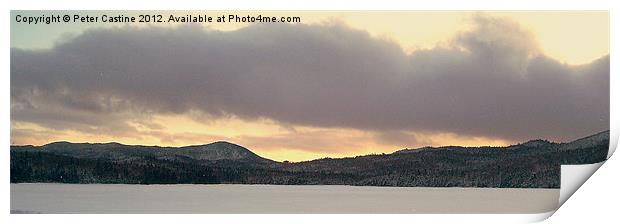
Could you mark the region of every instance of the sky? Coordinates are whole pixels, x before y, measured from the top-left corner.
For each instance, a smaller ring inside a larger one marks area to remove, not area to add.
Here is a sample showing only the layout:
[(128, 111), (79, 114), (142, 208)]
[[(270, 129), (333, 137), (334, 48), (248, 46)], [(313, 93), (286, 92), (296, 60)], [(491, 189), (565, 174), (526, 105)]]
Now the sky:
[[(609, 129), (609, 25), (607, 12), (389, 12), (259, 12), (265, 15), (301, 16), (302, 24), (251, 24), (237, 23), (215, 24), (148, 25), (74, 24), (29, 25), (11, 22), (11, 143), (40, 145), (55, 141), (88, 142), (118, 142), (128, 144), (180, 146), (208, 143), (223, 140), (241, 145), (262, 156), (276, 160), (300, 161), (326, 157), (339, 157), (378, 153), (388, 153), (405, 148), (452, 145), (470, 146), (509, 145), (532, 139), (546, 139), (558, 142), (568, 141)], [(11, 16), (50, 14), (58, 12), (12, 11)], [(91, 11), (87, 14), (139, 14), (143, 12), (120, 12)], [(258, 12), (232, 12), (241, 15), (254, 15)], [(214, 16), (230, 12), (207, 12)], [(189, 12), (162, 12), (183, 15)]]

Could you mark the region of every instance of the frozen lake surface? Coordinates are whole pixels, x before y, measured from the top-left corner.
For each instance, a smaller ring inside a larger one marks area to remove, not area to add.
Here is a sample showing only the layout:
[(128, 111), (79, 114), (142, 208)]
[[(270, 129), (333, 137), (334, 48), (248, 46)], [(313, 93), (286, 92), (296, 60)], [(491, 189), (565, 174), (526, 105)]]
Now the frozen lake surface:
[(330, 186), (326, 185), (312, 186), (264, 185), (135, 185), (113, 184), (69, 184), (31, 183), (31, 184), (10, 184), (11, 213), (541, 213), (556, 209), (558, 205), (559, 189), (508, 189), (486, 188), (434, 188)]

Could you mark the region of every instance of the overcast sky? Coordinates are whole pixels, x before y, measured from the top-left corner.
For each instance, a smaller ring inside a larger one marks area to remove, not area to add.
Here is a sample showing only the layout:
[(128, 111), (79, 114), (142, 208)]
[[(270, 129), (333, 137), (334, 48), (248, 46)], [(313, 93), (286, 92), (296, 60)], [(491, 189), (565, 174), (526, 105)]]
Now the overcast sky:
[[(609, 57), (606, 53), (593, 60), (575, 65), (562, 63), (545, 52), (534, 33), (514, 18), (472, 14), (467, 22), (474, 25), (456, 32), (433, 47), (410, 50), (395, 39), (382, 37), (339, 21), (305, 24), (257, 24), (224, 31), (197, 25), (137, 27), (133, 26), (92, 28), (58, 41), (48, 49), (11, 48), (11, 137), (14, 144), (44, 144), (51, 141), (66, 140), (84, 142), (116, 141), (131, 144), (183, 145), (225, 140), (240, 144), (270, 158), (298, 160), (329, 156), (341, 156), (380, 152), (431, 145), (506, 145), (537, 138), (566, 141), (609, 129)], [(402, 29), (416, 29), (403, 25)]]

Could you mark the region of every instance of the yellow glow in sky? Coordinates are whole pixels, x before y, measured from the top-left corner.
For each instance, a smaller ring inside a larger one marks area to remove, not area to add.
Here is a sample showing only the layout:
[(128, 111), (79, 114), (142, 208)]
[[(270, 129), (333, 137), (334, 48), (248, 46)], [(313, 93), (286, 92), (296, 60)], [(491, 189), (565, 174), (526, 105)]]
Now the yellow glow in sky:
[[(471, 146), (501, 146), (510, 145), (508, 141), (483, 137), (469, 136), (461, 136), (450, 133), (422, 133), (408, 132), (402, 133), (406, 138), (395, 141), (382, 139), (377, 133), (353, 129), (333, 128), (321, 128), (300, 126), (286, 127), (266, 119), (251, 121), (246, 121), (236, 118), (215, 119), (206, 123), (193, 120), (188, 116), (173, 115), (169, 116), (157, 116), (149, 121), (151, 125), (134, 124), (138, 131), (135, 136), (100, 134), (89, 134), (77, 131), (66, 130), (62, 131), (49, 129), (35, 124), (23, 122), (12, 122), (12, 144), (19, 145), (29, 144), (41, 145), (56, 141), (83, 142), (117, 142), (125, 144), (169, 146), (181, 146), (205, 144), (217, 141), (227, 141), (244, 146), (263, 157), (279, 161), (303, 161), (326, 157), (347, 157), (377, 153), (389, 153), (406, 148), (417, 148), (427, 146), (444, 146), (448, 145)], [(30, 135), (19, 135), (24, 132)]]

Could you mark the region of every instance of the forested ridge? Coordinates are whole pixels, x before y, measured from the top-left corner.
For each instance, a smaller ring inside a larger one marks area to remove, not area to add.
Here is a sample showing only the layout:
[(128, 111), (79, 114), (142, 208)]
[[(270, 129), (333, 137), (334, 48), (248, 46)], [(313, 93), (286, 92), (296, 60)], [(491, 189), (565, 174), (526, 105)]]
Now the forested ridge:
[(11, 146), (11, 183), (38, 182), (82, 183), (165, 184), (276, 184), (299, 185), (334, 185), (456, 187), (535, 188), (560, 188), (560, 164), (586, 164), (604, 161), (608, 153), (609, 131), (607, 131), (566, 143), (555, 143), (543, 140), (535, 140), (507, 147), (462, 147), (454, 146), (399, 150), (390, 154), (369, 155), (345, 158), (327, 158), (301, 162), (278, 162), (263, 158), (241, 146), (225, 142), (217, 142), (205, 145), (182, 147), (135, 146), (112, 143), (80, 143), (58, 142), (40, 146)]

